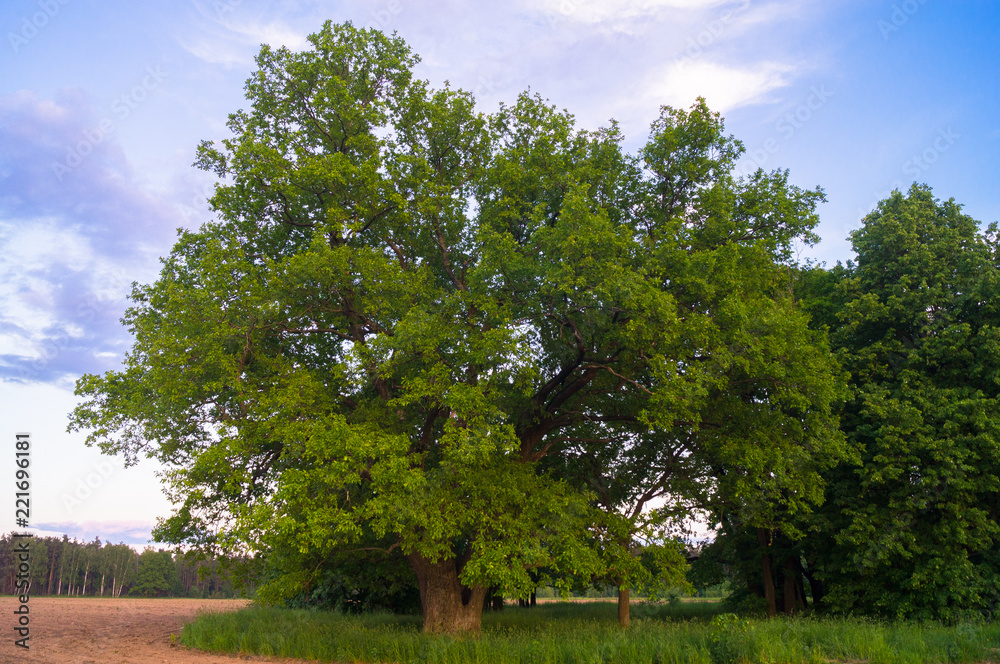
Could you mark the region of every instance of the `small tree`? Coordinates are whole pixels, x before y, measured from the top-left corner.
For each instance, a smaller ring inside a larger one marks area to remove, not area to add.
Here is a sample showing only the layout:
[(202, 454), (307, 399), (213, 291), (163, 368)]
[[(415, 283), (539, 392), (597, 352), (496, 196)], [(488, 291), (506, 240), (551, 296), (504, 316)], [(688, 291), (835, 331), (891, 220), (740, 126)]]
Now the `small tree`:
[(183, 587), (172, 556), (169, 551), (147, 548), (138, 556), (138, 571), (134, 582), (129, 592), (130, 596), (151, 597), (179, 596), (183, 593)]

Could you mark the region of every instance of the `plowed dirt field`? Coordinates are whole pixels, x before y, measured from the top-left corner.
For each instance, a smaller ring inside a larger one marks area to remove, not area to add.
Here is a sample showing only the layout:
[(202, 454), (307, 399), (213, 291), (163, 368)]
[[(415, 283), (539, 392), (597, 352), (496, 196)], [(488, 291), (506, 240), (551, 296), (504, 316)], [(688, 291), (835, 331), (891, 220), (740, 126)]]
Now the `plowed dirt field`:
[(139, 599), (110, 599), (34, 597), (30, 599), (30, 647), (27, 651), (14, 645), (17, 616), (12, 612), (19, 607), (16, 597), (1, 597), (0, 605), (0, 663), (65, 664), (231, 664), (237, 662), (275, 663), (290, 664), (304, 661), (296, 660), (210, 654), (171, 644), (171, 635), (179, 635), (185, 623), (190, 622), (200, 612), (232, 611), (247, 605), (245, 600)]

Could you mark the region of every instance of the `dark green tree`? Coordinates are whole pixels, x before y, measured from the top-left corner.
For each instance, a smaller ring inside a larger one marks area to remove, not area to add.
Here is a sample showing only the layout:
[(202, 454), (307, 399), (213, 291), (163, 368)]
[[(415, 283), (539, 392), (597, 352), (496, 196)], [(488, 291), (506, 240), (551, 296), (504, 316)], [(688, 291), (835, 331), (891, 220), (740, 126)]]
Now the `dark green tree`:
[(1000, 493), (1000, 270), (996, 225), (983, 229), (952, 200), (938, 201), (927, 186), (915, 185), (905, 194), (897, 191), (878, 205), (851, 237), (857, 260), (824, 276), (813, 273), (804, 283), (805, 298), (821, 323), (828, 326), (842, 362), (851, 375), (851, 396), (843, 412), (843, 429), (860, 462), (839, 466), (829, 473), (828, 501), (815, 530), (821, 534), (812, 545), (827, 605), (838, 610), (906, 618), (956, 620), (974, 614), (994, 612), (1000, 601), (998, 555)]
[(151, 597), (181, 596), (183, 592), (183, 587), (171, 553), (165, 550), (155, 550), (148, 548), (138, 556), (138, 572), (134, 582), (129, 592), (130, 596)]

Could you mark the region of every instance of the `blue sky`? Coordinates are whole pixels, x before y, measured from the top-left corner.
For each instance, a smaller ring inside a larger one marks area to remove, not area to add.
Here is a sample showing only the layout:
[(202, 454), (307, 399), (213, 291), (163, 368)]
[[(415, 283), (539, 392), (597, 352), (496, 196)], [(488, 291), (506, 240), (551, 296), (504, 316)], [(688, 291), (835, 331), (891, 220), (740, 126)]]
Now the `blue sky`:
[[(151, 282), (179, 227), (195, 228), (210, 219), (205, 201), (213, 179), (190, 166), (199, 140), (226, 138), (226, 115), (244, 106), (243, 86), (261, 43), (305, 48), (305, 37), (329, 19), (398, 32), (423, 59), (416, 73), (438, 87), (446, 81), (475, 93), (485, 113), (529, 88), (575, 114), (580, 128), (595, 128), (617, 118), (633, 151), (642, 145), (661, 104), (686, 107), (702, 94), (747, 148), (740, 170), (788, 168), (793, 184), (824, 187), (829, 201), (820, 207), (822, 243), (801, 253), (831, 264), (851, 258), (848, 235), (881, 198), (916, 181), (928, 183), (939, 198), (953, 198), (983, 224), (1000, 218), (1000, 3), (991, 1), (873, 0), (512, 0), (504, 3), (418, 0), (348, 0), (339, 2), (224, 0), (122, 2), (118, 0), (8, 0), (0, 6), (0, 422), (4, 438), (22, 430), (34, 433), (32, 525), (39, 531), (143, 544), (155, 519), (170, 512), (150, 461), (126, 470), (118, 459), (106, 459), (64, 430), (78, 376), (115, 368), (131, 342), (120, 322), (131, 282)], [(0, 532), (13, 528), (13, 506), (0, 512)]]

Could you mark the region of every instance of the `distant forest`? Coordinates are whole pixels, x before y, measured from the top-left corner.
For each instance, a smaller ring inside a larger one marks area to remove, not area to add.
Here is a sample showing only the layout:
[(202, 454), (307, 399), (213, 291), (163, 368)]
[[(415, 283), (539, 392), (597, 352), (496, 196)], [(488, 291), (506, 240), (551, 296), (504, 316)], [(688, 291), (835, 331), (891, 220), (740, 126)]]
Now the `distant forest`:
[[(91, 542), (81, 542), (64, 535), (59, 537), (34, 537), (30, 539), (31, 571), (30, 595), (35, 596), (156, 597), (233, 598), (251, 592), (252, 588), (236, 588), (217, 560), (189, 560), (185, 555), (149, 548), (139, 554), (130, 545), (103, 543), (97, 538)], [(14, 595), (17, 563), (14, 556), (15, 538), (10, 534), (4, 534), (0, 539), (0, 595)]]

